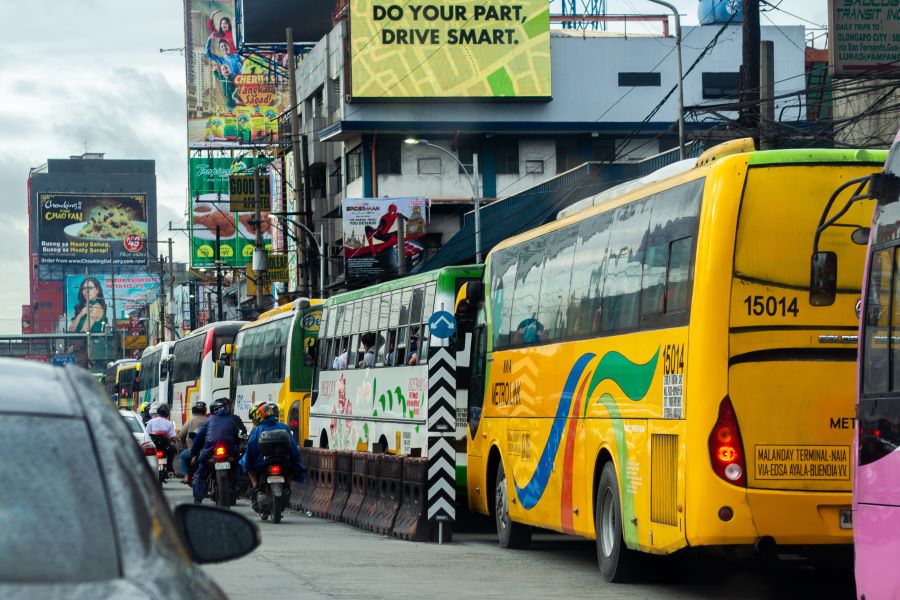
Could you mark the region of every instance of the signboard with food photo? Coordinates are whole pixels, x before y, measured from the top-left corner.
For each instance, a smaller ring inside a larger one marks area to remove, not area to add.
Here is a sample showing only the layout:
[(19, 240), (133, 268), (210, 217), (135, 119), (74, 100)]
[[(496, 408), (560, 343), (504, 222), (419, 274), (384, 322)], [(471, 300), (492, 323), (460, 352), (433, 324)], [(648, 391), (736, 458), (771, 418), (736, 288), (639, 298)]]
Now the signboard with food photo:
[[(218, 232), (220, 260), (228, 267), (243, 267), (252, 257), (257, 226), (254, 212), (231, 213), (229, 189), (229, 177), (235, 175), (252, 175), (254, 168), (261, 167), (260, 178), (269, 181), (268, 159), (250, 157), (236, 160), (229, 157), (192, 157), (190, 163), (191, 225), (191, 263), (194, 268), (213, 267), (216, 260), (216, 241)], [(271, 227), (268, 210), (264, 210), (258, 226), (262, 233), (265, 247), (271, 247)]]
[(38, 218), (39, 262), (46, 265), (84, 265), (107, 264), (113, 261), (118, 265), (146, 265), (148, 258), (146, 243), (148, 228), (146, 195), (142, 194), (126, 194), (92, 195), (65, 193), (40, 193), (38, 197)]

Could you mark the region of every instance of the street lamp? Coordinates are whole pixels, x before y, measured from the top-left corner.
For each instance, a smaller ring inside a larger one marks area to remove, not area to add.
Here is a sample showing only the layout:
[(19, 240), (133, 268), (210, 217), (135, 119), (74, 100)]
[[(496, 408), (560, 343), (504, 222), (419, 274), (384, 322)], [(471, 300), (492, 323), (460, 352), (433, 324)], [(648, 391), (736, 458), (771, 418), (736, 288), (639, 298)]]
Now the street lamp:
[(441, 146), (430, 143), (427, 139), (415, 138), (407, 138), (404, 143), (412, 145), (422, 145), (434, 148), (443, 152), (452, 158), (464, 171), (469, 179), (472, 189), (474, 205), (475, 249), (475, 256), (477, 265), (482, 263), (481, 241), (480, 215), (480, 196), (478, 185), (477, 170), (478, 172), (477, 154), (473, 154), (473, 169), (475, 172), (474, 177), (456, 155)]
[(680, 16), (675, 6), (663, 0), (649, 0), (649, 1), (667, 8), (673, 13), (675, 22), (675, 36), (677, 71), (678, 114), (679, 144), (679, 158), (683, 160), (685, 156), (684, 108), (683, 87), (682, 57), (681, 48), (681, 35)]

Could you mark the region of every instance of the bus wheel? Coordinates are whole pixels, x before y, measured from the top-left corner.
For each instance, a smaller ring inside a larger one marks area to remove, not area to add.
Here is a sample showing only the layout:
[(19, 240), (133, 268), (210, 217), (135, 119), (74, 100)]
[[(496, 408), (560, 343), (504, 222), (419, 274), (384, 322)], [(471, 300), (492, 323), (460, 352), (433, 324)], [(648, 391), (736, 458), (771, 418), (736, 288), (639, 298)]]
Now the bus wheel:
[(531, 530), (529, 526), (513, 522), (509, 514), (509, 498), (507, 490), (507, 482), (502, 462), (499, 462), (497, 470), (495, 489), (495, 505), (494, 509), (496, 526), (499, 544), (502, 548), (517, 549), (523, 549), (529, 546), (531, 539)]
[(601, 574), (608, 582), (617, 583), (632, 581), (636, 577), (637, 571), (638, 553), (627, 548), (624, 544), (620, 495), (614, 466), (612, 462), (607, 462), (603, 468), (598, 488), (595, 509), (595, 527), (597, 554)]

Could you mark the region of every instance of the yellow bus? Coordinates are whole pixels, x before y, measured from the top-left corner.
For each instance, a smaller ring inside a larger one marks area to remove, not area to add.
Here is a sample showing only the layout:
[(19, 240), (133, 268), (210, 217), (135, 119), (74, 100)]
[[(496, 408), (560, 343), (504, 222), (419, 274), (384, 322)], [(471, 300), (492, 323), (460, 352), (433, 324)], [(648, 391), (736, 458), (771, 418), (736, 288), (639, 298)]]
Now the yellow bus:
[(754, 150), (752, 140), (736, 140), (710, 149), (697, 160), (681, 161), (647, 177), (607, 191), (564, 211), (554, 222), (498, 244), (487, 257), (481, 325), (476, 332), (471, 386), (486, 390), (482, 398), (473, 393), (469, 399), (468, 490), (470, 510), (494, 516), (501, 546), (525, 547), (535, 526), (595, 539), (601, 572), (609, 582), (638, 578), (641, 553), (666, 554), (693, 546), (749, 546), (768, 553), (787, 547), (811, 554), (828, 550), (821, 545), (850, 544), (851, 470), (857, 319), (867, 236), (858, 232), (870, 225), (874, 203), (857, 202), (840, 216), (836, 207), (826, 216), (837, 220), (820, 237), (819, 250), (833, 252), (838, 263), (837, 300), (828, 307), (809, 303), (810, 257), (815, 232), (830, 195), (842, 182), (880, 170), (886, 152), (858, 150)]
[(243, 326), (235, 338), (231, 374), (231, 396), (234, 401), (234, 414), (238, 415), (249, 425), (250, 421), (249, 412), (253, 405), (262, 400), (277, 404), (279, 408), (279, 419), (290, 426), (299, 445), (308, 438), (309, 424), (310, 396), (322, 310), (322, 300), (301, 298), (264, 313), (256, 320)]

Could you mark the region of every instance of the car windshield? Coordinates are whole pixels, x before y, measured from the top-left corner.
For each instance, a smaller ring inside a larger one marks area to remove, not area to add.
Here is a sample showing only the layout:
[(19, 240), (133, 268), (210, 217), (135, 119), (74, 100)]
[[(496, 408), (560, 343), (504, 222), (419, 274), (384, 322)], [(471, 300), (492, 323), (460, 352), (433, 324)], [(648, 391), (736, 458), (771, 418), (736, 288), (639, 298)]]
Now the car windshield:
[[(8, 583), (47, 583), (64, 582), (73, 583), (99, 581), (117, 577), (120, 571), (114, 534), (104, 485), (86, 424), (81, 419), (40, 416), (0, 414), (0, 459), (0, 581)], [(21, 461), (28, 459), (29, 468)]]
[(133, 433), (142, 433), (142, 428), (140, 423), (136, 417), (132, 414), (122, 414), (122, 417), (129, 429)]

